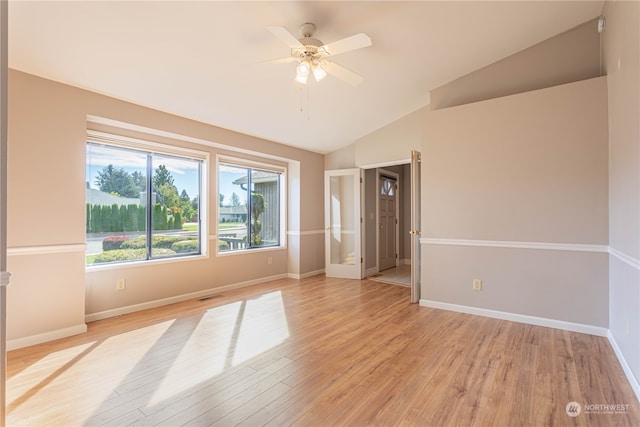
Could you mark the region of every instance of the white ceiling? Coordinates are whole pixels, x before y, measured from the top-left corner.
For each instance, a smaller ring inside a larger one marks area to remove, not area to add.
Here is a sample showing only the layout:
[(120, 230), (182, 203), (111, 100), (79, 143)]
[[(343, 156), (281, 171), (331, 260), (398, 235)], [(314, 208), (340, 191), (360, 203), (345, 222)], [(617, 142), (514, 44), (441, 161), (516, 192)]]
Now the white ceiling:
[[(106, 2), (13, 1), (9, 2), (9, 67), (153, 108), (252, 135), (322, 153), (333, 151), (429, 103), (428, 91), (586, 21), (601, 14), (603, 1), (509, 1), (487, 2), (317, 1), (256, 2), (178, 1)], [(295, 64), (266, 64), (261, 62), (288, 56), (290, 49), (268, 31), (266, 26), (282, 26), (296, 35), (300, 24), (311, 21), (317, 25), (316, 38), (328, 43), (363, 31), (372, 38), (373, 46), (334, 57), (333, 61), (363, 76), (365, 82), (355, 88), (331, 76), (318, 83), (311, 80), (305, 89), (294, 82)]]

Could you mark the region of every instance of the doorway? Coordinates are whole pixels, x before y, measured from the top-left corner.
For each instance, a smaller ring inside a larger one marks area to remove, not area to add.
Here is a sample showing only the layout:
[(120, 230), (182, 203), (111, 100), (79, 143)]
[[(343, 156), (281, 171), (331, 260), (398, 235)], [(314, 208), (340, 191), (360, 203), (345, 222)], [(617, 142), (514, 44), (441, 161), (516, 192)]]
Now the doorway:
[(381, 272), (398, 266), (399, 226), (398, 216), (399, 204), (399, 174), (382, 169), (378, 169), (378, 187), (377, 191), (378, 229), (377, 235), (378, 257), (378, 271)]
[[(371, 280), (411, 286), (411, 302), (418, 302), (420, 295), (420, 153), (412, 149), (410, 161), (371, 166), (361, 169), (325, 170), (325, 272), (328, 277), (337, 277), (359, 279), (366, 277)], [(385, 220), (384, 227), (388, 228), (387, 222), (396, 222), (393, 237), (385, 234), (383, 245), (386, 252), (385, 256), (391, 267), (385, 270), (380, 270), (380, 220), (379, 193), (390, 194), (394, 176), (397, 180), (393, 192), (395, 196), (395, 220)], [(395, 241), (395, 250), (391, 258), (386, 242), (391, 239)], [(379, 175), (380, 170), (389, 179), (381, 181)]]
[(365, 261), (365, 276), (372, 280), (408, 286), (410, 282), (411, 236), (409, 232), (411, 228), (411, 168), (409, 163), (403, 162), (398, 164), (375, 166), (365, 169), (365, 177), (363, 214), (364, 224), (363, 230), (365, 246), (363, 253)]

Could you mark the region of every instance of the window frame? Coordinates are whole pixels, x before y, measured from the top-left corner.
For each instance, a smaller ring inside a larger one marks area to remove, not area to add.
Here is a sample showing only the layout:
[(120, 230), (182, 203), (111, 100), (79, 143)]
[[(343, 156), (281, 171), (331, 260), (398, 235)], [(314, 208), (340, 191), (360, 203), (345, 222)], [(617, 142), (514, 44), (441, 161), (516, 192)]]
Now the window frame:
[[(130, 137), (88, 129), (85, 140), (85, 171), (88, 166), (86, 152), (88, 145), (93, 144), (111, 147), (115, 149), (133, 150), (151, 157), (151, 164), (155, 155), (182, 158), (189, 160), (199, 161), (198, 204), (198, 229), (199, 253), (190, 253), (150, 257), (152, 248), (147, 246), (147, 255), (145, 259), (93, 264), (85, 264), (85, 270), (96, 270), (133, 267), (161, 263), (181, 262), (209, 257), (209, 249), (207, 228), (208, 220), (208, 173), (210, 166), (210, 156), (208, 152), (137, 138)], [(146, 228), (145, 235), (153, 234), (152, 222), (149, 218), (151, 213), (147, 212)], [(148, 177), (148, 185), (153, 186), (152, 178), (145, 169)], [(85, 205), (91, 202), (85, 198)], [(85, 181), (89, 178), (85, 175)]]
[[(215, 250), (216, 256), (230, 256), (258, 251), (269, 251), (286, 249), (287, 245), (286, 237), (287, 217), (287, 166), (261, 161), (257, 161), (244, 158), (235, 157), (223, 154), (217, 154), (216, 159), (215, 180), (216, 196), (220, 194), (220, 165), (277, 173), (279, 174), (279, 205), (278, 209), (279, 213), (279, 244), (277, 245), (248, 247), (234, 250), (220, 251), (218, 244), (220, 233), (219, 227), (220, 221), (220, 205), (216, 197), (216, 201)], [(249, 227), (246, 232), (249, 233)]]

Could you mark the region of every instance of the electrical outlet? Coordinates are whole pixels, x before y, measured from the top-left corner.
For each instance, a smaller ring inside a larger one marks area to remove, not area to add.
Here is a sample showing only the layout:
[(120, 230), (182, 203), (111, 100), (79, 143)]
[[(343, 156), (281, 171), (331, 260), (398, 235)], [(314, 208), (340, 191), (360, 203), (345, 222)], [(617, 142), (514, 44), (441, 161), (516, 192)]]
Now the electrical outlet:
[(119, 290), (125, 290), (126, 288), (126, 282), (124, 278), (120, 279), (119, 278), (116, 282), (116, 289)]
[(478, 279), (473, 279), (473, 290), (476, 291), (482, 291), (482, 280)]
[(268, 257), (267, 259), (267, 263), (268, 265), (272, 265), (273, 261), (272, 257)]

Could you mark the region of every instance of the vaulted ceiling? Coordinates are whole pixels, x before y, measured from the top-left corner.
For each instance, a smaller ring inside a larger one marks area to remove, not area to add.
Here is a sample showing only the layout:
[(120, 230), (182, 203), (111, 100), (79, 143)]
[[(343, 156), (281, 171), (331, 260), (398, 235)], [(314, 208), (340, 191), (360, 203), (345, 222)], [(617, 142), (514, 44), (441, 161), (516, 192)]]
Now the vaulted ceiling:
[[(323, 153), (339, 148), (429, 103), (428, 91), (600, 15), (603, 1), (442, 1), (351, 1), (260, 1), (256, 2), (182, 1), (43, 1), (10, 1), (9, 6), (9, 67), (170, 113), (282, 143)], [(335, 56), (332, 60), (364, 77), (364, 82), (356, 87), (330, 76), (318, 83), (310, 79), (306, 87), (294, 82), (295, 63), (274, 64), (265, 62), (290, 55), (289, 48), (269, 32), (266, 26), (282, 26), (295, 35), (300, 24), (311, 21), (317, 28), (315, 37), (327, 43), (361, 32), (371, 37), (373, 46)]]

